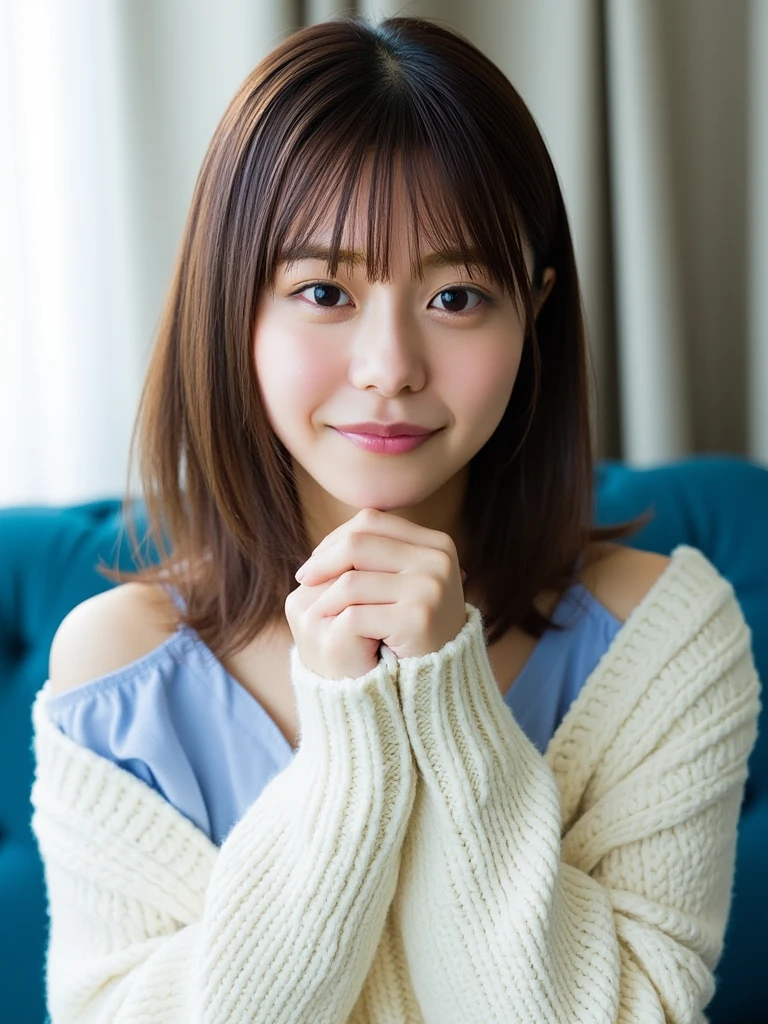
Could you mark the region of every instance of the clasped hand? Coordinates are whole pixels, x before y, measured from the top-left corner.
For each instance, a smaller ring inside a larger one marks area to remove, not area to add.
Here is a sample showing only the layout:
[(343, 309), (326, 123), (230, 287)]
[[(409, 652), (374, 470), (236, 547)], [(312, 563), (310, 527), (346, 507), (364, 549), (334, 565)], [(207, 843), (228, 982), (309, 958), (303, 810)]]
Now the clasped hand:
[(379, 646), (384, 643), (398, 658), (420, 656), (440, 650), (445, 644), (456, 637), (467, 621), (460, 565), (452, 538), (447, 534), (416, 525), (400, 517), (368, 507), (326, 536), (296, 575), (301, 585), (289, 594), (285, 604), (285, 613), (303, 664), (313, 673), (329, 679), (358, 678), (377, 666)]

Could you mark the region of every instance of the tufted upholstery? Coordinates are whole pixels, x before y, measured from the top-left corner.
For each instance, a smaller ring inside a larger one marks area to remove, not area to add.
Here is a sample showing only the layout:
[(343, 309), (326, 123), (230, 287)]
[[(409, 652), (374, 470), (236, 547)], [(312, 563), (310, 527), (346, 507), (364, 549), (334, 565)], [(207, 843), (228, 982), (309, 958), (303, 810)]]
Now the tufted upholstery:
[[(30, 710), (33, 697), (47, 675), (48, 653), (56, 629), (71, 607), (112, 585), (93, 570), (99, 561), (112, 565), (117, 554), (122, 568), (132, 567), (126, 536), (118, 543), (122, 519), (118, 498), (65, 507), (15, 507), (0, 510), (0, 766), (4, 780), (0, 793), (0, 1013), (9, 1024), (40, 1024), (44, 1021), (43, 968), (46, 922), (45, 893), (41, 866), (29, 824), (29, 793), (33, 770)], [(631, 469), (618, 462), (605, 462), (597, 468), (597, 520), (604, 524), (632, 517), (652, 504), (657, 515), (629, 544), (667, 554), (680, 542), (699, 548), (732, 583), (753, 633), (754, 654), (761, 680), (768, 680), (768, 469), (738, 458), (703, 456), (646, 470)], [(756, 1024), (768, 1019), (768, 996), (763, 987), (764, 954), (759, 930), (768, 913), (768, 873), (764, 868), (768, 846), (768, 742), (762, 731), (750, 763), (750, 773), (740, 822), (734, 898), (724, 954), (718, 970), (718, 989), (707, 1013), (712, 1024)]]

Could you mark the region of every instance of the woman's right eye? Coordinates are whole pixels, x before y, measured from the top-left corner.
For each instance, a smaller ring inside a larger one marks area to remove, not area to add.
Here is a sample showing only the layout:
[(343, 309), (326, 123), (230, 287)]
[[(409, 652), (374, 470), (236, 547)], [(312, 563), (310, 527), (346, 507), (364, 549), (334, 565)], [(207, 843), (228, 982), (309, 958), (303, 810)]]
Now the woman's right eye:
[(304, 295), (305, 292), (312, 292), (312, 297), (307, 299), (310, 304), (320, 308), (328, 309), (343, 308), (333, 302), (340, 295), (348, 295), (345, 291), (339, 287), (330, 283), (318, 281), (305, 286), (297, 292), (291, 293), (294, 295)]

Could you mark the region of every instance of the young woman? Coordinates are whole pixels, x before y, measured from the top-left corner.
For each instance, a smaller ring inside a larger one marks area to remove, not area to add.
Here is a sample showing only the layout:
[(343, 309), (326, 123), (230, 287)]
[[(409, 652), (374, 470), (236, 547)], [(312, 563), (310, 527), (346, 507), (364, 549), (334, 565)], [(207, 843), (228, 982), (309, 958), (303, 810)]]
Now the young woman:
[(760, 700), (749, 634), (732, 589), (698, 550), (680, 545), (668, 559), (616, 544), (638, 526), (594, 527), (587, 354), (578, 280), (563, 198), (546, 148), (525, 103), (499, 70), (462, 36), (424, 20), (344, 18), (298, 30), (254, 69), (223, 116), (202, 167), (139, 410), (140, 463), (151, 536), (160, 552), (135, 575), (102, 570), (120, 585), (74, 608), (56, 632), (47, 680), (35, 703), (34, 829), (45, 865), (51, 922), (46, 984), (52, 1023), (446, 1024), (703, 1021), (728, 917), (737, 823)]

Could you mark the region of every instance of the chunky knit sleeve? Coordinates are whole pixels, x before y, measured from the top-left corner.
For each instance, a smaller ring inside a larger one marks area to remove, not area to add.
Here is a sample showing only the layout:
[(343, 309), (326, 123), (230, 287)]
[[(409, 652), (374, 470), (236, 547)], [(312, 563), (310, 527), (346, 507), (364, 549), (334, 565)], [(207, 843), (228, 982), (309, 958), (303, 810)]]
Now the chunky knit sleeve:
[(37, 769), (32, 793), (33, 827), (43, 859), (49, 900), (50, 936), (47, 960), (48, 1006), (52, 1024), (317, 1024), (338, 1024), (348, 1019), (374, 957), (396, 885), (400, 852), (415, 792), (415, 771), (394, 681), (385, 661), (360, 679), (326, 680), (305, 670), (293, 646), (290, 664), (301, 730), (301, 742), (291, 765), (274, 777), (217, 849), (196, 827), (141, 781), (62, 735), (48, 719), (44, 704), (48, 686), (39, 692), (34, 711)]
[(448, 647), (454, 656), (400, 660), (399, 683), (405, 719), (420, 775), (393, 906), (413, 987), (426, 1024), (558, 1024), (692, 1024), (707, 1021), (703, 1012), (714, 991), (713, 970), (721, 952), (730, 903), (738, 817), (759, 708), (759, 686), (751, 653), (750, 634), (731, 588), (696, 549), (683, 549), (637, 608), (563, 724), (563, 741), (541, 756), (520, 729), (501, 696), (488, 660), (479, 610), (467, 604), (468, 622)]

